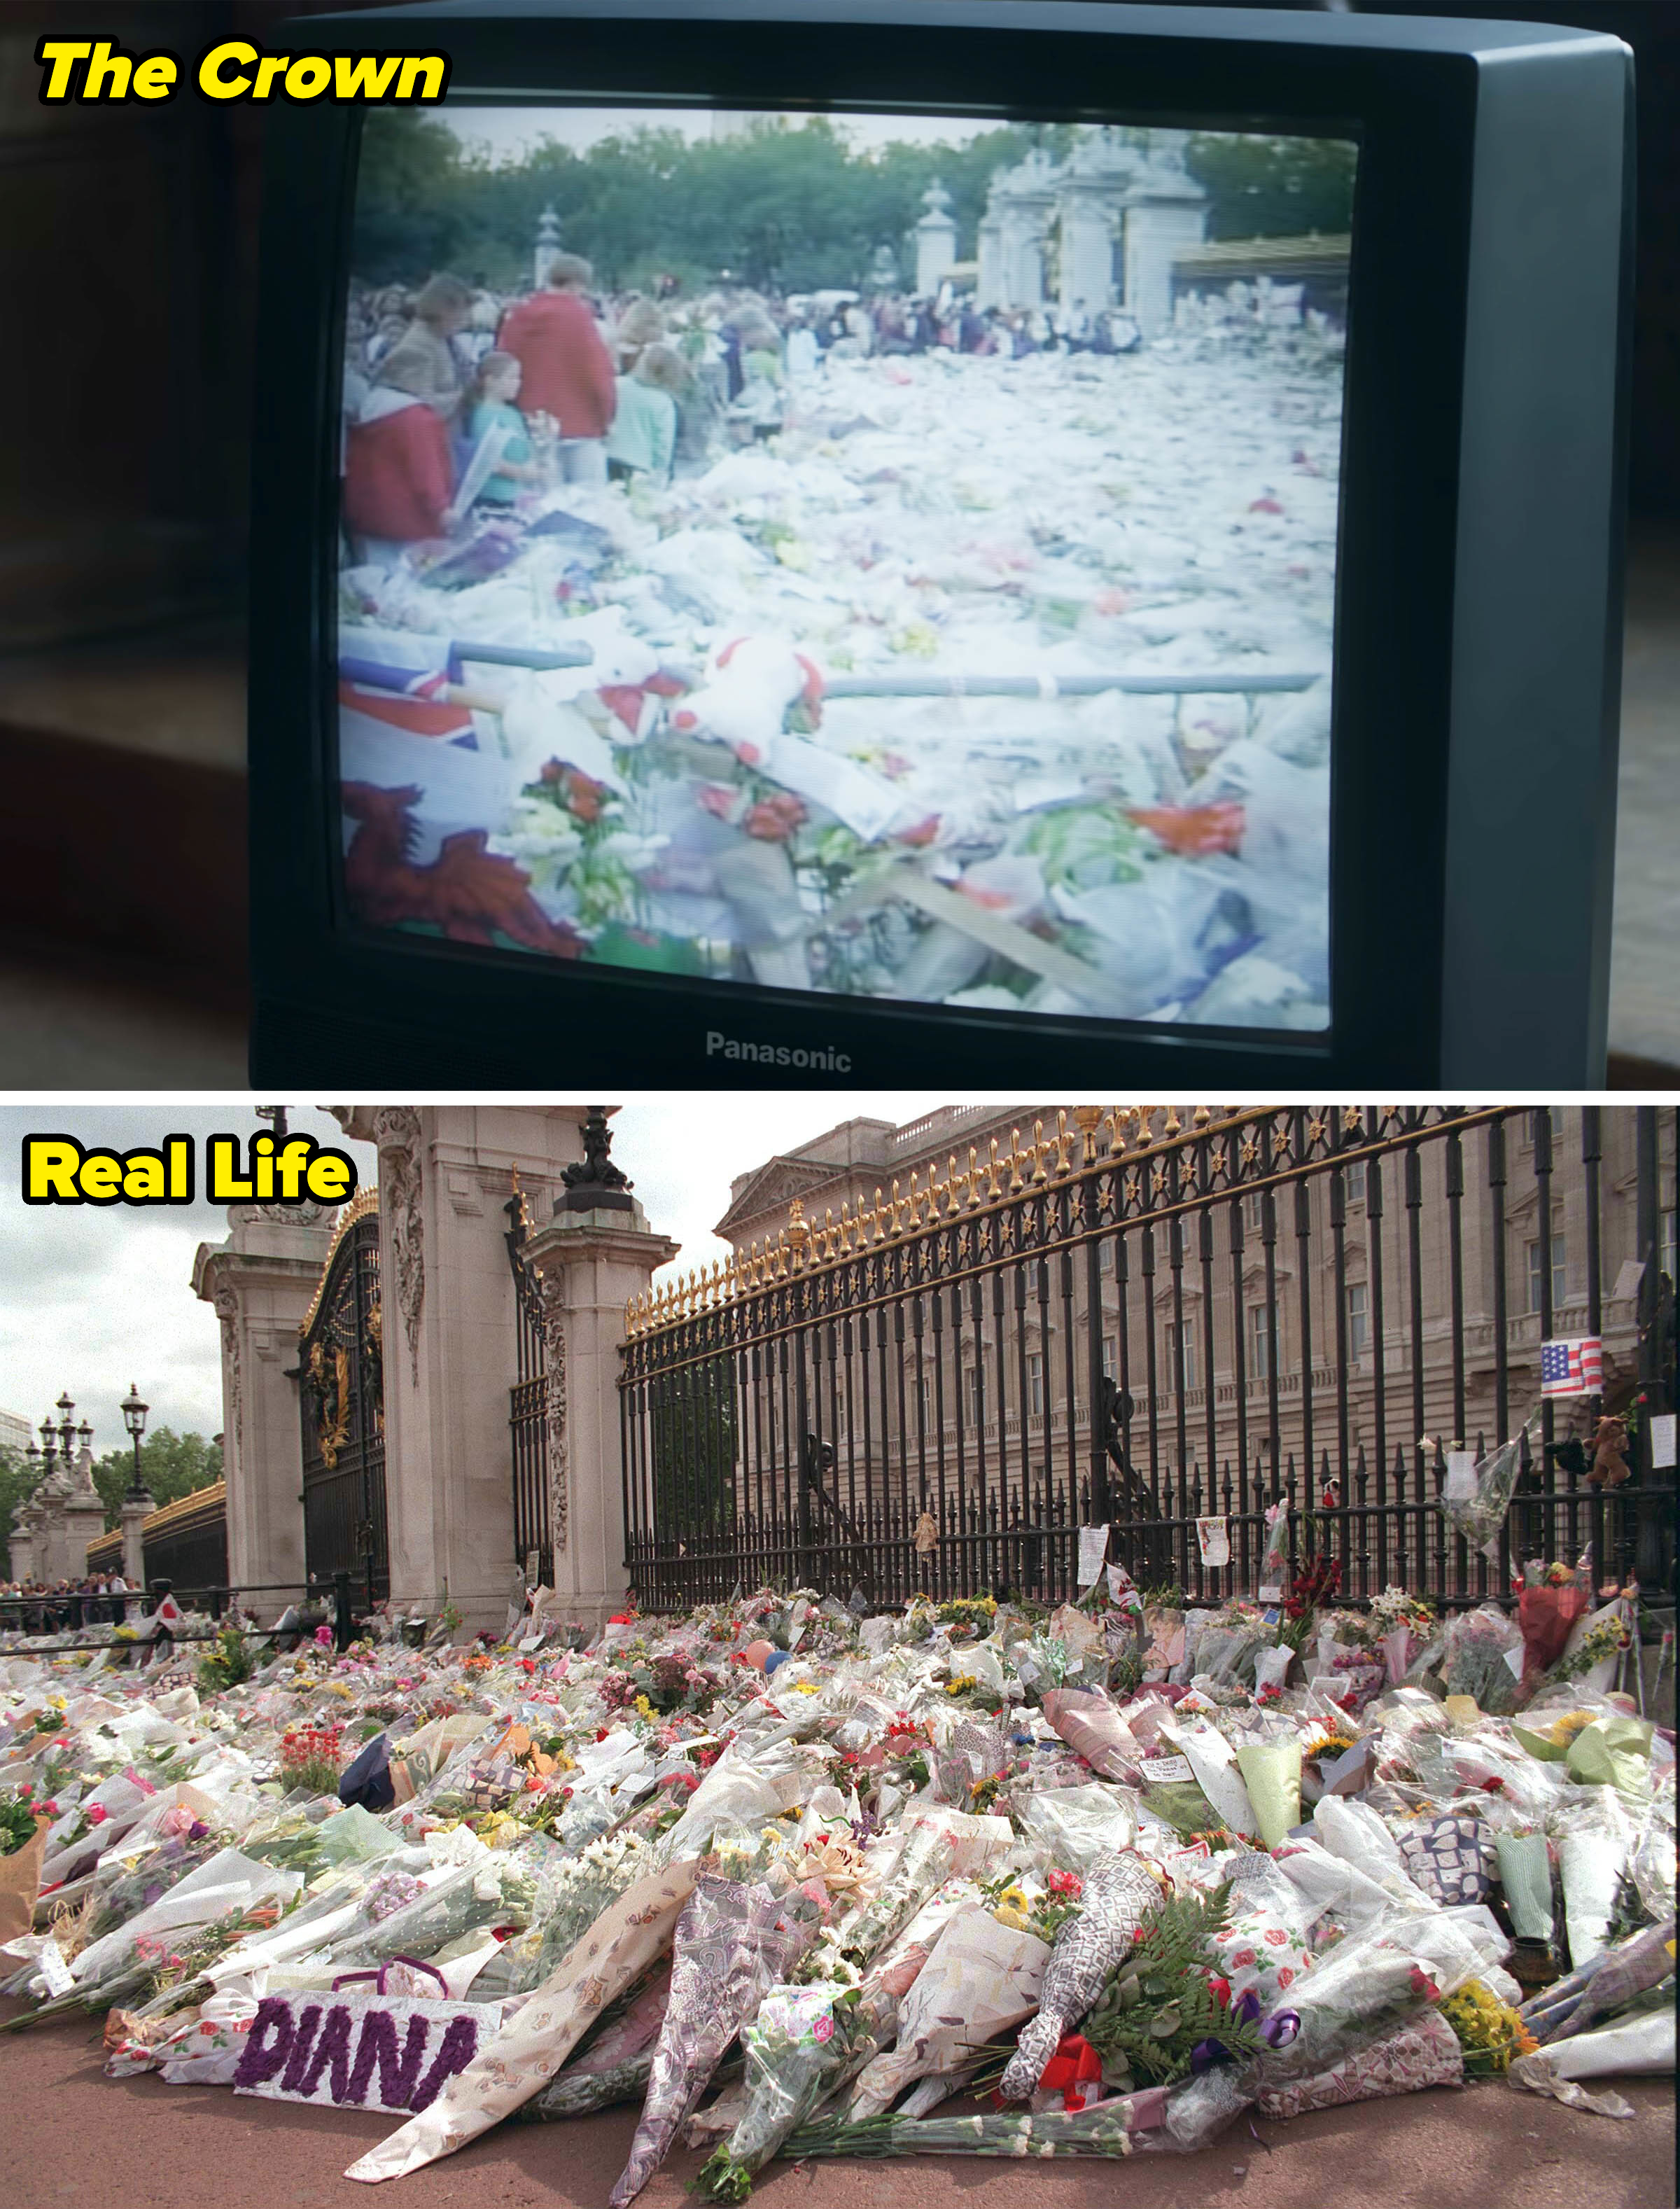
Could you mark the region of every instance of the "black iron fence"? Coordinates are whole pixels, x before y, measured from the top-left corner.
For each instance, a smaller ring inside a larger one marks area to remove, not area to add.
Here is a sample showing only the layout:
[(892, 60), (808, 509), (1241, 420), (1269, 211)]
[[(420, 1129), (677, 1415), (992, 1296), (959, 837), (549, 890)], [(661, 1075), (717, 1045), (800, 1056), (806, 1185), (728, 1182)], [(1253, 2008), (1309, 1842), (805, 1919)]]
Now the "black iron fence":
[[(1516, 1562), (1593, 1550), (1597, 1566), (1672, 1597), (1674, 1476), (1653, 1464), (1653, 1422), (1675, 1407), (1674, 1112), (1655, 1109), (1335, 1108), (1222, 1111), (1075, 1111), (843, 1207), (817, 1225), (794, 1213), (777, 1241), (632, 1307), (621, 1381), (627, 1565), (642, 1604), (675, 1609), (769, 1579), (863, 1592), (876, 1603), (1007, 1586), (1054, 1598), (1074, 1592), (1078, 1528), (1107, 1522), (1110, 1550), (1142, 1582), (1211, 1598), (1256, 1588), (1263, 1514), (1274, 1504), (1324, 1522), (1352, 1600), (1398, 1582), (1453, 1604), (1505, 1591)], [(1536, 1440), (1491, 1556), (1455, 1534), (1443, 1508), (1448, 1479), (1522, 1428), (1537, 1401)], [(1540, 1345), (1566, 1339), (1598, 1346), (1594, 1393), (1541, 1399)], [(1600, 1417), (1628, 1419), (1627, 1481), (1605, 1490), (1590, 1477)], [(1203, 1566), (1196, 1520), (1221, 1518), (1229, 1563)]]
[(517, 1184), (504, 1209), (511, 1224), (505, 1237), (515, 1290), (516, 1312), (517, 1376), (510, 1389), (510, 1440), (515, 1558), (537, 1586), (552, 1583), (553, 1562), (549, 1444), (549, 1405), (546, 1335), (543, 1322), (541, 1277), (526, 1248), (531, 1229), (528, 1205)]
[[(179, 1644), (215, 1640), (225, 1616), (238, 1616), (246, 1609), (237, 1599), (258, 1595), (303, 1598), (291, 1626), (246, 1628), (256, 1639), (301, 1637), (319, 1623), (331, 1627), (335, 1647), (342, 1652), (355, 1636), (357, 1616), (349, 1572), (341, 1570), (329, 1581), (233, 1585), (224, 1583), (183, 1588), (164, 1575), (149, 1578), (146, 1590), (117, 1594), (81, 1591), (43, 1592), (0, 1598), (0, 1632), (38, 1636), (55, 1633), (81, 1634), (101, 1624), (133, 1625), (151, 1616), (165, 1596), (171, 1596), (186, 1616), (183, 1626), (163, 1629), (160, 1637)], [(68, 1640), (33, 1647), (29, 1654), (120, 1646), (143, 1648), (147, 1644), (118, 1640), (114, 1633), (104, 1641)]]

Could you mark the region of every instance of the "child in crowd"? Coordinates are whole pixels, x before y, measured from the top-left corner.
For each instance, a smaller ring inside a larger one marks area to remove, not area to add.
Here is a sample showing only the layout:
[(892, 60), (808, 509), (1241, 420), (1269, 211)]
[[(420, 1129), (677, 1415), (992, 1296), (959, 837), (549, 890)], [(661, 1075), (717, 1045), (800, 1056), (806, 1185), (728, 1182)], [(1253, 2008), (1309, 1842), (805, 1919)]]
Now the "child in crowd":
[(616, 379), (617, 405), (605, 444), (609, 479), (628, 483), (642, 477), (662, 487), (669, 480), (676, 440), (678, 416), (677, 396), (689, 383), (689, 368), (675, 348), (662, 342), (645, 345), (631, 372)]
[(498, 434), (504, 441), (494, 471), (481, 485), (473, 503), (477, 508), (492, 511), (511, 509), (520, 491), (542, 484), (543, 472), (535, 458), (526, 421), (516, 405), (523, 373), (520, 361), (509, 352), (492, 348), (480, 359), (468, 394), (467, 443), (471, 453), (477, 454), (488, 436)]

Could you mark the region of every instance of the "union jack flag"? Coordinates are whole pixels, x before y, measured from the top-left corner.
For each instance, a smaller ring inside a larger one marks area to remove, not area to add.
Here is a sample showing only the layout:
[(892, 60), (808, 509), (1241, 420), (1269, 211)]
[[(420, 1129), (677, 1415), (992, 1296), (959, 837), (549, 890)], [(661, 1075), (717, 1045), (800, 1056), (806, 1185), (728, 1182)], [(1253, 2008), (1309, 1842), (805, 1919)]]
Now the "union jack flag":
[(1541, 1345), (1541, 1393), (1543, 1397), (1574, 1396), (1599, 1393), (1602, 1385), (1601, 1339), (1595, 1338), (1545, 1341)]

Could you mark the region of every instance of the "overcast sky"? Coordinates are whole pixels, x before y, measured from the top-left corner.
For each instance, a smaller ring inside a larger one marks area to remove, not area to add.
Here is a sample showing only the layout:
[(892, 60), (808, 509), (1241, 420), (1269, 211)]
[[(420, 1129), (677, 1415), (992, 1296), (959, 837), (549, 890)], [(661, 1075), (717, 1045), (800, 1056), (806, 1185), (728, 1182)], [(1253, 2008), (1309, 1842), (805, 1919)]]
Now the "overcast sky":
[[(114, 1105), (101, 1102), (0, 1106), (0, 1409), (22, 1415), (35, 1428), (65, 1389), (93, 1429), (96, 1454), (123, 1444), (119, 1405), (133, 1383), (151, 1408), (148, 1424), (211, 1435), (221, 1428), (219, 1336), (212, 1309), (194, 1297), (190, 1274), (198, 1244), (221, 1241), (227, 1231), (225, 1213), (201, 1201), (185, 1208), (27, 1207), (21, 1201), (21, 1144), (27, 1134), (61, 1134), (121, 1152), (180, 1133), (197, 1138), (201, 1187), (204, 1139), (212, 1134), (257, 1132), (249, 1102), (230, 1104)], [(948, 1100), (934, 1094), (847, 1092), (832, 1094), (669, 1095), (625, 1105), (615, 1119), (615, 1156), (631, 1177), (651, 1225), (682, 1242), (678, 1271), (726, 1254), (710, 1230), (728, 1207), (732, 1177), (852, 1117), (907, 1122)], [(324, 1110), (293, 1107), (291, 1130), (343, 1146), (342, 1130)], [(362, 1177), (377, 1177), (371, 1147), (349, 1144)]]
[[(627, 135), (639, 126), (679, 129), (690, 138), (710, 135), (712, 117), (710, 110), (474, 106), (447, 101), (440, 117), (465, 147), (487, 153), (495, 164), (519, 161), (548, 137), (579, 149), (609, 136)], [(849, 114), (831, 117), (856, 147), (874, 147), (891, 142), (963, 143), (980, 131), (997, 127), (999, 118), (911, 117)]]

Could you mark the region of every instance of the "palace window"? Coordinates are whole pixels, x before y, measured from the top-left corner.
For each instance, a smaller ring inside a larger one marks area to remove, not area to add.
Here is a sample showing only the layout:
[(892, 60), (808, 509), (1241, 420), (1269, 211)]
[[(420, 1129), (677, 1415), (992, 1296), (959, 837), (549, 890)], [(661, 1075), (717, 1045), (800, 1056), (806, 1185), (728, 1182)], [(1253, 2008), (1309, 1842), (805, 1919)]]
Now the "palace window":
[(1363, 1283), (1350, 1283), (1346, 1285), (1347, 1359), (1350, 1363), (1359, 1363), (1365, 1354), (1369, 1339), (1368, 1286)]
[[(1551, 1305), (1555, 1313), (1566, 1299), (1566, 1237), (1561, 1230), (1555, 1230), (1551, 1239)], [(1541, 1243), (1538, 1238), (1527, 1244), (1529, 1302), (1529, 1311), (1539, 1314), (1543, 1309)]]

